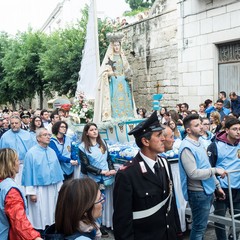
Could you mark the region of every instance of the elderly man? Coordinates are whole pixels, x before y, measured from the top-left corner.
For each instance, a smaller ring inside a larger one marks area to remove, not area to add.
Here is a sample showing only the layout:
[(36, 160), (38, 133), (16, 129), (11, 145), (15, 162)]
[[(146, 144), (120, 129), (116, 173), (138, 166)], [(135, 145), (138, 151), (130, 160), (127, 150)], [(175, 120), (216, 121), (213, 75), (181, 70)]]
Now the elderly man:
[(178, 239), (178, 234), (181, 235), (180, 223), (172, 187), (172, 177), (171, 170), (166, 160), (157, 154), (164, 151), (164, 138), (162, 134), (163, 129), (159, 123), (156, 110), (149, 118), (136, 126), (133, 130), (129, 132), (129, 135), (133, 134), (135, 138), (136, 143), (140, 149), (140, 151), (133, 160), (128, 163), (119, 170), (116, 176), (113, 197), (113, 204), (114, 208), (113, 221), (114, 235), (116, 240), (154, 240), (158, 239), (167, 240), (174, 240)]
[(15, 180), (19, 186), (21, 185), (21, 181), (23, 165), (26, 152), (33, 146), (33, 144), (31, 136), (29, 132), (22, 129), (21, 128), (21, 119), (17, 116), (12, 116), (10, 119), (10, 125), (11, 129), (4, 133), (1, 138), (0, 141), (0, 148), (11, 148), (17, 151), (18, 157), (20, 161), (19, 173), (16, 175)]
[(48, 146), (50, 142), (50, 135), (46, 128), (40, 128), (36, 130), (36, 136), (38, 144), (31, 148), (27, 153), (24, 160), (24, 166), (22, 176), (22, 185), (26, 187), (26, 193), (28, 202), (29, 212), (29, 219), (35, 229), (44, 230), (46, 226), (54, 223), (54, 219), (55, 209), (58, 193), (62, 184), (63, 177), (63, 173), (56, 154), (54, 150), (49, 147)]

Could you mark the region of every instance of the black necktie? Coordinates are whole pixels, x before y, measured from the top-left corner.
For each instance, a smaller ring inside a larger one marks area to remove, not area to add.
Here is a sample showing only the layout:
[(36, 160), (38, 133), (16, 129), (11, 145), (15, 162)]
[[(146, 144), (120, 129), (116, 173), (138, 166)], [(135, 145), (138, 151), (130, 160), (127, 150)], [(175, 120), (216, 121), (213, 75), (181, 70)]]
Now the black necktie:
[(160, 182), (162, 182), (162, 177), (160, 167), (158, 163), (158, 160), (154, 165), (155, 174)]

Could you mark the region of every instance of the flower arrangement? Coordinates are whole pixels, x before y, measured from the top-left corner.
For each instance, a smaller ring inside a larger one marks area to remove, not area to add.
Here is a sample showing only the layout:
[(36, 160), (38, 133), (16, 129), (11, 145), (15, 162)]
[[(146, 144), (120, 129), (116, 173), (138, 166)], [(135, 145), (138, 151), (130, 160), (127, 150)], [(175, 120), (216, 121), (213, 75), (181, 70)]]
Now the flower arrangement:
[(70, 115), (76, 116), (80, 119), (80, 123), (86, 123), (92, 121), (94, 112), (93, 107), (93, 102), (90, 101), (86, 99), (84, 93), (82, 92), (80, 92), (76, 97), (72, 106), (70, 110)]

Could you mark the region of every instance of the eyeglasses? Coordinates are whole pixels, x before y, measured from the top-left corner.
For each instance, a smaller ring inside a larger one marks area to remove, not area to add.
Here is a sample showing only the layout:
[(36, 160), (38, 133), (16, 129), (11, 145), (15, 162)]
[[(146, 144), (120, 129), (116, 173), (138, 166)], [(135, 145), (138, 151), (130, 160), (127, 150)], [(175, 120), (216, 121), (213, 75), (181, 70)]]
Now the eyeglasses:
[(106, 198), (104, 194), (101, 194), (100, 198), (97, 202), (93, 203), (96, 204), (104, 202)]
[(42, 134), (39, 136), (41, 136), (48, 137), (46, 136), (50, 137), (53, 135), (51, 134)]
[(66, 126), (60, 126), (60, 128), (66, 128)]
[(24, 116), (21, 118), (26, 119), (24, 118), (29, 118), (29, 116)]

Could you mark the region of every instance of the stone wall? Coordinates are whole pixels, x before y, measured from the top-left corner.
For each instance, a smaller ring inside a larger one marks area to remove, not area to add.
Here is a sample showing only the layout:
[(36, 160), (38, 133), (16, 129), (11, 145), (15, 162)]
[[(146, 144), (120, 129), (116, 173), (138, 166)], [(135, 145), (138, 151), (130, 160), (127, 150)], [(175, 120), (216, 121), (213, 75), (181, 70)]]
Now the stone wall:
[[(177, 36), (176, 38), (177, 30), (177, 8), (166, 8), (163, 12), (156, 16), (153, 16), (136, 23), (128, 26), (122, 29), (126, 36), (123, 42), (123, 48), (124, 48), (132, 70), (133, 72), (133, 80), (132, 78), (134, 96), (137, 107), (144, 107), (150, 110), (152, 103), (152, 95), (157, 93), (157, 91), (164, 94), (164, 98), (161, 102), (161, 106), (175, 106), (178, 101), (178, 63)], [(156, 87), (159, 83), (160, 88)]]
[(126, 27), (122, 29), (126, 36), (123, 46), (127, 51), (129, 61), (134, 73), (133, 84), (134, 95), (137, 107), (141, 106), (151, 110), (152, 95), (157, 92), (156, 84), (160, 84), (159, 92), (164, 94), (164, 98), (161, 103), (164, 106), (173, 108), (178, 103), (186, 102), (190, 104), (190, 109), (198, 109), (198, 105), (208, 98), (217, 100), (218, 92), (225, 89), (218, 89), (219, 85), (218, 58), (218, 44), (239, 40), (240, 38), (240, 4), (239, 0), (181, 0), (177, 1), (169, 0), (155, 0), (160, 3), (164, 3), (164, 10), (158, 14), (142, 21)]
[(190, 108), (198, 109), (198, 104), (209, 98), (216, 101), (218, 97), (218, 92), (226, 89), (219, 89), (218, 54), (218, 44), (234, 41), (240, 39), (240, 2), (233, 0), (188, 0), (184, 1), (180, 1), (178, 5), (178, 43), (179, 61), (178, 65), (179, 93), (179, 98), (180, 102), (186, 102), (190, 103)]

